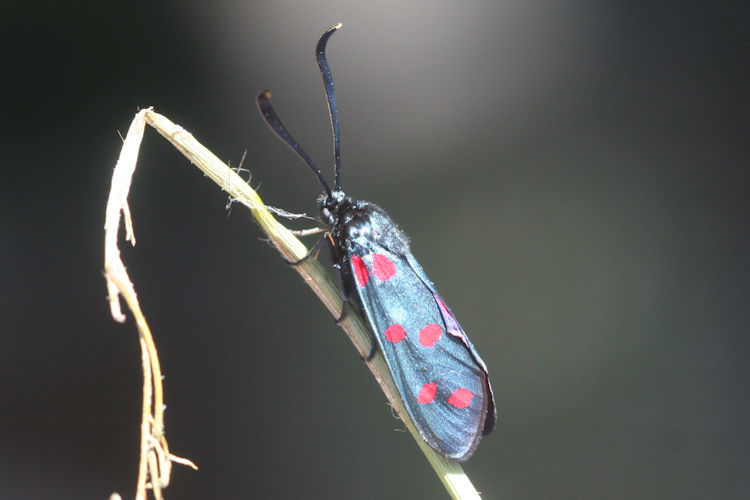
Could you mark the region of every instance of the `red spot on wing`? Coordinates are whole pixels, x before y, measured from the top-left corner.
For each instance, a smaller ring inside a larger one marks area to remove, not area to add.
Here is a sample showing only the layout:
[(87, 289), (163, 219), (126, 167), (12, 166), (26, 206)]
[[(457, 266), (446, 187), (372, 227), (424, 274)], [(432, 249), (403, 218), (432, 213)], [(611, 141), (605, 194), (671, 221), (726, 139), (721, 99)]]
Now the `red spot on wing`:
[(402, 325), (399, 324), (395, 324), (390, 326), (385, 330), (384, 335), (386, 339), (390, 342), (397, 343), (401, 341), (406, 337), (406, 333)]
[(448, 308), (439, 296), (435, 295), (434, 295), (444, 313), (449, 315), (452, 316)]
[(468, 407), (470, 405), (474, 395), (469, 389), (463, 388), (459, 388), (451, 395), (448, 401), (451, 405), (455, 407), (460, 409)]
[(396, 274), (396, 264), (385, 255), (375, 253), (373, 256), (372, 266), (374, 275), (381, 281), (386, 281)]
[(419, 343), (424, 347), (433, 347), (442, 335), (443, 332), (441, 327), (438, 324), (432, 323), (426, 326), (420, 330), (419, 335)]
[(417, 397), (417, 402), (421, 404), (429, 403), (433, 401), (437, 390), (437, 384), (433, 382), (434, 383), (429, 383), (422, 386), (419, 393)]
[(351, 264), (357, 283), (359, 287), (363, 287), (367, 284), (369, 276), (367, 267), (365, 263), (361, 257), (354, 255), (351, 260)]

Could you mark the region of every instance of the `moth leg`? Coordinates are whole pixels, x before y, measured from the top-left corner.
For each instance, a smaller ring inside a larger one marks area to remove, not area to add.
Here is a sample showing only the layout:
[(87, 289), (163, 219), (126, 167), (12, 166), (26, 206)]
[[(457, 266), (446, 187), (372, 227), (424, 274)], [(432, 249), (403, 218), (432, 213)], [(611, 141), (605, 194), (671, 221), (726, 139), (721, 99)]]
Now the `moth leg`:
[[(371, 361), (377, 351), (377, 346), (374, 331), (370, 330), (371, 349), (366, 357), (361, 357), (362, 361), (367, 362)], [(339, 325), (344, 319), (347, 315), (347, 304), (351, 303), (344, 295), (342, 311), (340, 315), (336, 320), (336, 324)]]
[(296, 261), (289, 261), (284, 259), (286, 263), (290, 266), (294, 267), (299, 265), (303, 263), (312, 257), (316, 259), (321, 249), (323, 241), (327, 238), (323, 237), (315, 244), (307, 255), (300, 259)]
[[(346, 317), (348, 313), (347, 305), (351, 306), (362, 313), (361, 308), (358, 304), (357, 299), (352, 299), (349, 297), (354, 297), (347, 288), (343, 275), (342, 262), (340, 258), (336, 257), (340, 255), (329, 232), (326, 236), (331, 254), (334, 258), (333, 269), (339, 291), (343, 302), (341, 312), (335, 321), (338, 326)], [(373, 331), (369, 328), (371, 340), (371, 347), (367, 357), (360, 357), (363, 361), (368, 362), (372, 360), (377, 350), (377, 342)]]
[(374, 357), (377, 351), (377, 345), (375, 336), (374, 331), (370, 330), (371, 349), (367, 356), (361, 359), (365, 362), (370, 362)]
[(333, 264), (334, 273), (341, 298), (342, 298), (342, 308), (340, 313), (334, 322), (338, 325), (340, 325), (347, 315), (347, 306), (350, 302), (344, 286), (341, 270), (341, 265), (337, 263)]
[(293, 230), (291, 231), (294, 235), (302, 237), (327, 231), (327, 228), (323, 227), (317, 227), (308, 229), (300, 230)]
[(337, 319), (336, 317), (335, 324), (340, 325), (342, 321), (346, 318), (347, 314), (347, 304), (349, 303), (348, 299), (344, 298), (343, 300), (342, 309), (340, 314)]

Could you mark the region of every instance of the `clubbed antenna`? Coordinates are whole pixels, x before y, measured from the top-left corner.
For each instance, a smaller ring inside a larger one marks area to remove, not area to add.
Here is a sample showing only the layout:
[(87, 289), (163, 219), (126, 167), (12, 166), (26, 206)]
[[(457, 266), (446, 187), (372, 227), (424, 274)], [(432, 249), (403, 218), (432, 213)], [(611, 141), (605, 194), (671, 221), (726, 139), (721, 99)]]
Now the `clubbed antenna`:
[(269, 100), (272, 93), (268, 90), (264, 90), (258, 95), (257, 100), (258, 107), (261, 114), (268, 125), (296, 154), (313, 172), (325, 190), (328, 197), (331, 197), (331, 190), (323, 177), (319, 168), (317, 167), (309, 156), (288, 132), (271, 105)]
[(315, 52), (317, 61), (319, 66), (324, 83), (327, 98), (333, 133), (334, 153), (335, 160), (334, 171), (334, 190), (339, 191), (341, 187), (340, 154), (340, 141), (339, 124), (334, 89), (334, 85), (330, 67), (327, 61), (325, 51), (328, 40), (336, 31), (342, 27), (342, 23), (338, 23), (327, 30), (321, 37), (317, 44)]

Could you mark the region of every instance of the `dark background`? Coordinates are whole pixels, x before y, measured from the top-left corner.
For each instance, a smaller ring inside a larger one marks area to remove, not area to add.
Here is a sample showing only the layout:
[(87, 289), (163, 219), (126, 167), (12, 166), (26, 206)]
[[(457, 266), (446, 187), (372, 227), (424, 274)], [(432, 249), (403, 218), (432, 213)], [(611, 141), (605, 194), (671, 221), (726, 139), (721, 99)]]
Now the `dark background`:
[[(370, 2), (268, 0), (260, 2), (3, 2), (0, 7), (3, 101), (0, 111), (0, 337), (0, 498), (106, 498), (113, 490), (132, 497), (138, 457), (141, 374), (134, 323), (116, 324), (109, 316), (102, 270), (104, 208), (121, 140), (137, 108), (151, 105), (190, 131), (223, 159), (236, 166), (242, 153), (265, 202), (290, 211), (314, 213), (319, 187), (304, 166), (265, 128), (253, 105), (256, 92), (270, 87), (280, 116), (329, 176), (331, 160), (329, 124), (312, 48), (322, 32), (338, 20), (345, 24), (329, 45), (341, 115), (344, 186), (351, 195), (382, 204), (412, 237), (414, 251), (460, 319), (489, 366), (500, 411), (499, 425), (464, 468), (486, 498), (742, 498), (750, 496), (750, 409), (748, 239), (748, 12), (745, 3), (389, 1)], [(139, 245), (123, 254), (156, 337), (166, 378), (167, 433), (173, 452), (197, 462), (200, 472), (176, 466), (167, 498), (445, 498), (441, 485), (392, 412), (351, 345), (307, 288), (266, 243), (243, 207), (225, 211), (226, 197), (151, 129), (147, 129), (130, 200)]]

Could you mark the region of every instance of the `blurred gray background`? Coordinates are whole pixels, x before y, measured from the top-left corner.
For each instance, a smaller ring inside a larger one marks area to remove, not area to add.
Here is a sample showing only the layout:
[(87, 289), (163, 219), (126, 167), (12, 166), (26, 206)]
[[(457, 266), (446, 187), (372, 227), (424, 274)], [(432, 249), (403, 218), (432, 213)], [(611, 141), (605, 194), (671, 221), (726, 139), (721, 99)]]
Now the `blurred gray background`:
[[(184, 127), (222, 158), (236, 166), (242, 156), (267, 204), (313, 215), (320, 188), (305, 167), (268, 131), (255, 110), (254, 97), (263, 87), (272, 89), (277, 110), (292, 132), (330, 177), (331, 143), (325, 100), (312, 49), (321, 33), (338, 20), (345, 24), (328, 45), (341, 114), (344, 187), (350, 195), (382, 204), (411, 236), (414, 252), (459, 318), (489, 366), (500, 412), (499, 425), (464, 467), (486, 498), (750, 498), (748, 208), (748, 9), (743, 2), (317, 1), (266, 0), (255, 2), (3, 2), (0, 8), (3, 102), (0, 108), (0, 338), (0, 498), (106, 498), (113, 490), (132, 497), (136, 480), (141, 382), (136, 327), (110, 320), (102, 271), (104, 208), (121, 139), (138, 107), (152, 106)], [(167, 498), (446, 498), (445, 493), (344, 335), (298, 277), (265, 242), (242, 206), (225, 211), (226, 197), (150, 128), (144, 141), (130, 199), (139, 246), (123, 253), (157, 340), (166, 377), (167, 433), (173, 453), (194, 459), (201, 471), (176, 467)]]

